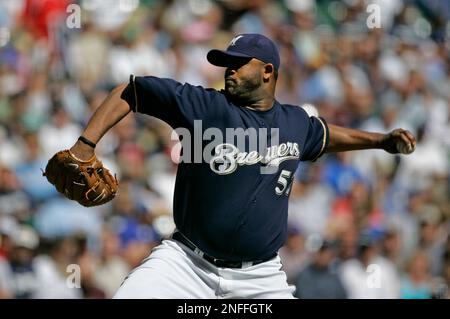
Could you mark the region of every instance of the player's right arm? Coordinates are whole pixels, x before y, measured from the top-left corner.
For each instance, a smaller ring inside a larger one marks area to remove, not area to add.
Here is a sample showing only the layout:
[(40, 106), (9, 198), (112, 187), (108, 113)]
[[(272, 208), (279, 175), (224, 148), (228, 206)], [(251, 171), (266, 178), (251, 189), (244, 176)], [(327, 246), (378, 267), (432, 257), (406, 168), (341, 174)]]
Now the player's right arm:
[[(108, 96), (96, 110), (90, 119), (82, 134), (86, 138), (95, 143), (99, 141), (107, 131), (127, 115), (131, 111), (131, 107), (126, 101), (121, 98), (121, 96), (128, 84), (122, 84), (113, 89)], [(89, 160), (94, 154), (94, 148), (80, 141), (77, 141), (70, 150), (74, 155), (83, 160)]]
[[(186, 84), (182, 84), (174, 80), (159, 78), (151, 76), (143, 77), (138, 77), (131, 75), (129, 83), (120, 85), (113, 90), (105, 100), (97, 109), (89, 121), (82, 135), (91, 141), (97, 143), (107, 131), (127, 115), (130, 111), (137, 112), (153, 116), (162, 120), (174, 128), (179, 127), (193, 126), (194, 119), (201, 119), (218, 108), (207, 107), (213, 103), (210, 103), (215, 94), (202, 88)], [(83, 160), (91, 158), (95, 149), (78, 140), (70, 150), (76, 156)]]

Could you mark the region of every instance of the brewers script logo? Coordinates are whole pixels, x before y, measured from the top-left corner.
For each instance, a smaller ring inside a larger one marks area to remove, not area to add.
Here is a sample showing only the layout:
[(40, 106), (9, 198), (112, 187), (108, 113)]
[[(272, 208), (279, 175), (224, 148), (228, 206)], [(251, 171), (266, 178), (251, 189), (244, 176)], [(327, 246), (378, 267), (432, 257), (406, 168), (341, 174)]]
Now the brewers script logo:
[(225, 175), (233, 173), (237, 168), (238, 166), (247, 165), (252, 165), (260, 162), (263, 164), (270, 166), (279, 166), (280, 163), (287, 160), (294, 160), (299, 159), (299, 147), (297, 143), (286, 142), (279, 145), (268, 147), (264, 156), (260, 155), (257, 151), (245, 152), (240, 152), (238, 148), (235, 145), (227, 143), (217, 145), (214, 150), (215, 154), (210, 161), (210, 166), (211, 170), (220, 175)]

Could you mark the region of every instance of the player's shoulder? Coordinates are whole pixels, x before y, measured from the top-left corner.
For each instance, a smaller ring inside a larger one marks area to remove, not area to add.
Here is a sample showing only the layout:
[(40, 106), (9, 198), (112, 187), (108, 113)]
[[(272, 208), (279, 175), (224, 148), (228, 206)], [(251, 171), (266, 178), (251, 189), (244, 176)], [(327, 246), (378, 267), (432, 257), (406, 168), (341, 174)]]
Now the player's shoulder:
[(183, 82), (185, 83), (180, 83), (180, 84), (183, 89), (193, 93), (196, 94), (206, 95), (211, 97), (215, 97), (224, 96), (224, 92), (221, 91), (223, 90), (218, 90), (214, 88), (210, 87), (206, 87), (202, 85), (189, 83), (187, 82)]
[(152, 75), (135, 76), (130, 76), (130, 81), (138, 81), (145, 85), (151, 85), (165, 83), (163, 84), (168, 84), (175, 87), (182, 87), (195, 90), (200, 92), (202, 91), (210, 93), (220, 93), (219, 91), (213, 88), (205, 87), (201, 85), (177, 80), (172, 78), (164, 77), (160, 77)]
[(305, 109), (301, 106), (300, 105), (288, 104), (284, 104), (280, 103), (281, 108), (283, 112), (284, 112), (290, 117), (292, 116), (297, 118), (299, 117), (303, 119), (308, 119), (309, 116)]

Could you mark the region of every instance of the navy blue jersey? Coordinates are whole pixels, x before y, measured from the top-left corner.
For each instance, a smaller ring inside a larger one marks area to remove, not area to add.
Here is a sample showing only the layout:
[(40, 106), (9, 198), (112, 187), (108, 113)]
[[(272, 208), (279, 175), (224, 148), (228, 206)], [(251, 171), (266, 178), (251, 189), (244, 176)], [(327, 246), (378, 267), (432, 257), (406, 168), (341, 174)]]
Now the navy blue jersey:
[[(240, 145), (240, 150), (236, 139), (212, 148), (210, 158), (204, 158), (198, 163), (188, 161), (180, 163), (178, 167), (174, 197), (174, 220), (177, 228), (204, 252), (216, 258), (234, 261), (248, 261), (266, 258), (274, 254), (285, 242), (287, 231), (288, 198), (293, 175), (300, 161), (314, 160), (321, 156), (328, 142), (328, 129), (324, 119), (310, 116), (299, 106), (285, 105), (275, 102), (273, 107), (266, 111), (257, 111), (235, 105), (228, 99), (224, 92), (151, 76), (143, 77), (131, 77), (129, 84), (122, 96), (134, 111), (144, 113), (161, 119), (176, 129), (182, 127), (193, 132), (196, 120), (201, 120), (201, 128), (203, 133), (209, 128), (217, 128), (226, 136), (227, 129), (238, 128), (244, 130), (254, 129), (259, 136), (266, 128), (267, 134), (261, 138), (267, 140), (267, 147), (255, 149), (249, 144)], [(278, 144), (272, 145), (275, 138), (271, 133), (270, 128), (279, 128)], [(262, 170), (266, 167), (276, 167), (273, 173), (263, 175)], [(202, 141), (202, 149), (206, 147), (209, 141)]]

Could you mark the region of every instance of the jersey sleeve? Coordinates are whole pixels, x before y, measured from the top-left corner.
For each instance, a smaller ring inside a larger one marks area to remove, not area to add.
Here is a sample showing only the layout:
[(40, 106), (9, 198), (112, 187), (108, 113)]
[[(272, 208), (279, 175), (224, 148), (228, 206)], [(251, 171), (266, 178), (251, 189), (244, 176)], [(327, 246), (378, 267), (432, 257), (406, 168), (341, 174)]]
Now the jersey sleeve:
[(174, 80), (165, 78), (160, 78), (152, 76), (143, 76), (145, 77), (131, 75), (129, 84), (123, 92), (121, 97), (128, 103), (133, 111), (153, 116), (159, 118), (175, 128), (189, 125), (193, 125), (193, 121), (203, 119), (206, 115), (208, 111), (208, 107), (214, 97), (214, 90), (208, 90), (201, 87), (188, 84), (183, 84)]
[(319, 117), (311, 116), (308, 121), (308, 130), (303, 152), (301, 158), (302, 161), (315, 161), (321, 156), (322, 156), (329, 142), (329, 130), (326, 122), (323, 118)]

